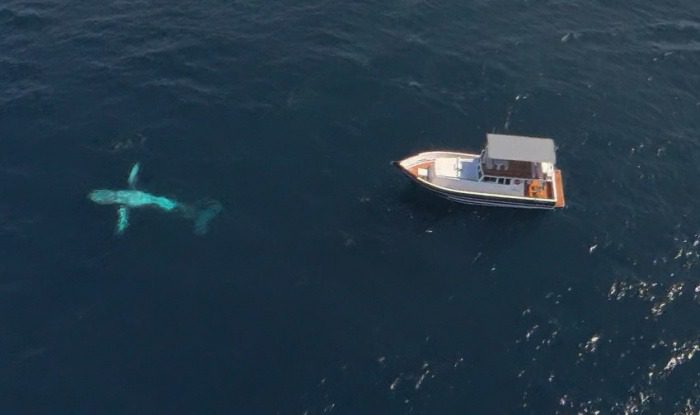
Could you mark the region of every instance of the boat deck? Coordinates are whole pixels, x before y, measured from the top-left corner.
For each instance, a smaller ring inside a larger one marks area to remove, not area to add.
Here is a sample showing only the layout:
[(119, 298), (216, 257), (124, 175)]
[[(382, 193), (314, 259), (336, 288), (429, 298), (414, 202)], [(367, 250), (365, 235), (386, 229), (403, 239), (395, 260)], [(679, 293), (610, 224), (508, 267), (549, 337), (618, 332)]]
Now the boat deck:
[(433, 161), (425, 161), (411, 166), (406, 169), (414, 176), (418, 177), (418, 171), (419, 169), (423, 169), (427, 170), (433, 165)]

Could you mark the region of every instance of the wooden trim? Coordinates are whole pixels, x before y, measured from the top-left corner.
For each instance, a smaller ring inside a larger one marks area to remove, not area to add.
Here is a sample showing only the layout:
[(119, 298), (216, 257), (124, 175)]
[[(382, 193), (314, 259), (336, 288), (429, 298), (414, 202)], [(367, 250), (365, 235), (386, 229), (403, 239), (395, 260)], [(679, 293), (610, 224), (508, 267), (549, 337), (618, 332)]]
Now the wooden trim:
[(556, 199), (555, 207), (559, 208), (563, 208), (565, 205), (565, 201), (562, 176), (561, 171), (562, 170), (556, 169), (555, 172)]

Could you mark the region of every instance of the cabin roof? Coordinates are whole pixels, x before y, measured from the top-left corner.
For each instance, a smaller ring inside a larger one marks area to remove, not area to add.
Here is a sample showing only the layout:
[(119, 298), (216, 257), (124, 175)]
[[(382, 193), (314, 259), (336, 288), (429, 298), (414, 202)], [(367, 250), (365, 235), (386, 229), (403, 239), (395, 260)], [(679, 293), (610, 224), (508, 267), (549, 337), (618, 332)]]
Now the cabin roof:
[(532, 162), (544, 162), (555, 163), (556, 159), (554, 143), (552, 139), (496, 134), (487, 134), (487, 157), (493, 159)]

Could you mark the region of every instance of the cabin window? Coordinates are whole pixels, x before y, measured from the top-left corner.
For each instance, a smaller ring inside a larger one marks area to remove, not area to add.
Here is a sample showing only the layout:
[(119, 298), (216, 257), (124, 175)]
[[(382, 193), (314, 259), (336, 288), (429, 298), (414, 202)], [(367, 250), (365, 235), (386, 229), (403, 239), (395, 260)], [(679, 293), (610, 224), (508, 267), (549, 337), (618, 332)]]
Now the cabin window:
[(483, 180), (486, 182), (496, 182), (496, 178), (488, 176), (485, 176)]
[(504, 184), (504, 179), (502, 178), (498, 178), (498, 179), (497, 183), (500, 184)]
[(509, 179), (505, 179), (505, 183), (506, 185), (510, 185), (511, 180)]

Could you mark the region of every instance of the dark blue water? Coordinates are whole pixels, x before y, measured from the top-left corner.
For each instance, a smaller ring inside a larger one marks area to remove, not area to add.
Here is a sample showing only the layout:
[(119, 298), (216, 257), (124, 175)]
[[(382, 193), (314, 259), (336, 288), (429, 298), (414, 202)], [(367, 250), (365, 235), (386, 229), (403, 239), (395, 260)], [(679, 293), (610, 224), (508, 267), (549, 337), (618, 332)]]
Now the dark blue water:
[[(700, 316), (700, 214), (697, 209), (700, 190), (700, 3), (693, 1), (335, 1), (5, 1), (0, 4), (0, 409), (7, 414), (183, 413), (268, 414), (395, 414), (696, 413), (700, 407)], [(422, 193), (390, 166), (388, 162), (428, 148), (478, 150), (488, 131), (555, 138), (566, 184), (568, 208), (544, 213), (456, 206)], [(86, 196), (92, 189), (125, 187), (130, 165), (140, 160), (142, 189), (191, 202), (216, 199), (225, 207), (204, 237), (195, 235), (189, 219), (153, 210), (135, 211), (126, 234), (115, 238), (116, 209), (91, 203)]]

